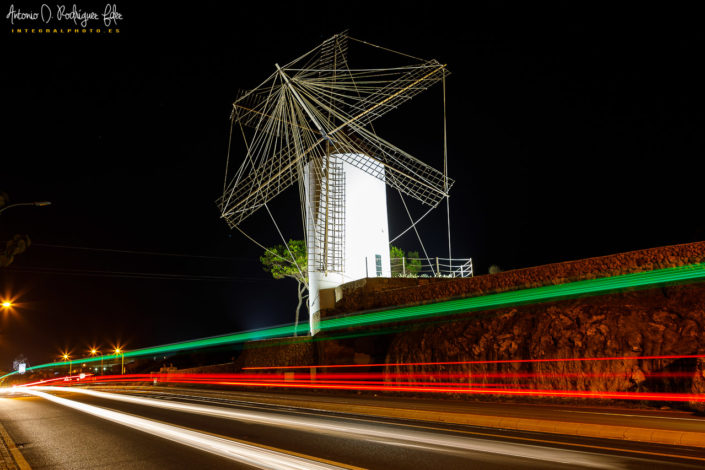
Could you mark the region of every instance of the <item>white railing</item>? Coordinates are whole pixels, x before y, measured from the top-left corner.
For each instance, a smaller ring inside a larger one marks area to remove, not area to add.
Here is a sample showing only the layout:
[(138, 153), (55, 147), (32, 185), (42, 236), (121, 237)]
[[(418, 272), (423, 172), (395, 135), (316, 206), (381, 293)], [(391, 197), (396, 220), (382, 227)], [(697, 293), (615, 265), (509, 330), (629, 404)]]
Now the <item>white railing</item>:
[(473, 277), (473, 267), (471, 258), (456, 258), (452, 259), (436, 257), (430, 258), (391, 258), (390, 261), (392, 277), (449, 277), (453, 278), (462, 277)]

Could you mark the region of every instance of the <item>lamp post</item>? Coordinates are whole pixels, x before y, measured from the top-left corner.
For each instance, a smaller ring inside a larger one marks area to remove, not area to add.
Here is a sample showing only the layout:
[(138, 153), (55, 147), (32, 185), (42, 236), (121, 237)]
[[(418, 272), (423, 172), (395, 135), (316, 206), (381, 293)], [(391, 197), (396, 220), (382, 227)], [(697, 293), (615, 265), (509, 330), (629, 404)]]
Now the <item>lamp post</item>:
[(103, 356), (102, 352), (96, 349), (97, 348), (92, 348), (90, 352), (91, 356), (94, 357), (97, 353), (101, 353), (101, 364), (100, 371), (101, 371), (100, 375), (103, 375)]
[(72, 374), (71, 367), (72, 361), (71, 363), (70, 357), (68, 354), (64, 353), (62, 357), (63, 357), (64, 360), (69, 362), (69, 378)]
[(115, 354), (117, 355), (121, 355), (121, 375), (123, 375), (125, 371), (124, 368), (124, 353), (118, 346), (115, 350)]
[(51, 205), (51, 201), (36, 201), (34, 202), (16, 203), (8, 205), (4, 207), (0, 208), (0, 213), (10, 208), (20, 206), (31, 206), (42, 207), (46, 206)]

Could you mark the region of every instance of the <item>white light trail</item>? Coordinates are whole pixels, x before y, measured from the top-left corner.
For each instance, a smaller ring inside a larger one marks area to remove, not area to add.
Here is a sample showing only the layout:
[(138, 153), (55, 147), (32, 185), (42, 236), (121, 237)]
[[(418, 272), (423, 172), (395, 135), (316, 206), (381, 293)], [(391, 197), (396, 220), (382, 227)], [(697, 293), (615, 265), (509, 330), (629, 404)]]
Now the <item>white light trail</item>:
[[(65, 406), (169, 440), (205, 451), (258, 468), (267, 469), (307, 470), (312, 469), (328, 470), (332, 469), (351, 468), (347, 466), (342, 467), (283, 453), (268, 449), (246, 444), (167, 424), (59, 397), (30, 388), (26, 388), (23, 392), (37, 396), (58, 404)], [(54, 389), (54, 387), (46, 387), (43, 389)]]
[[(354, 436), (358, 439), (390, 445), (403, 446), (431, 446), (437, 451), (454, 453), (472, 451), (503, 455), (591, 468), (605, 468), (614, 469), (619, 467), (618, 459), (579, 451), (508, 442), (498, 441), (409, 429), (393, 426), (379, 424), (373, 425), (340, 420), (324, 419), (307, 416), (295, 416), (248, 410), (243, 410), (207, 405), (202, 405), (133, 396), (73, 387), (69, 391), (95, 397), (172, 410), (287, 428), (311, 432), (333, 433), (348, 438)], [(45, 390), (66, 392), (67, 388), (55, 387), (35, 387)]]

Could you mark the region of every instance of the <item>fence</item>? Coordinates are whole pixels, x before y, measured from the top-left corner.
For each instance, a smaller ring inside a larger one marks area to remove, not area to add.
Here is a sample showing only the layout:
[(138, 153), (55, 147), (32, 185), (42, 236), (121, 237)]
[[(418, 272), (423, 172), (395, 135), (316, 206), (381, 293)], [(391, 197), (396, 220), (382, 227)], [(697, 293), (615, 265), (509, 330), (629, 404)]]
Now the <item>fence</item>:
[(471, 258), (454, 258), (454, 259), (434, 257), (435, 258), (391, 258), (390, 260), (392, 277), (473, 277), (473, 267)]

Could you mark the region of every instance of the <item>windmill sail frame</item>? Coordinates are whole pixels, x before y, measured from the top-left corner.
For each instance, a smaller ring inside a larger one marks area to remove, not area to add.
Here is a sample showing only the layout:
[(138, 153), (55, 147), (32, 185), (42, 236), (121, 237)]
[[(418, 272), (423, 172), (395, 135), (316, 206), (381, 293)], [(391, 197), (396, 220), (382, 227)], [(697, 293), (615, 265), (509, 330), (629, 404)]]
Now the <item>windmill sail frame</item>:
[[(258, 87), (245, 93), (233, 103), (232, 126), (253, 129), (252, 145), (248, 145), (247, 156), (238, 173), (233, 177), (218, 201), (222, 216), (233, 229), (269, 201), (298, 181), (303, 175), (302, 170), (312, 159), (324, 158), (332, 143), (338, 153), (350, 155), (365, 154), (380, 162), (386, 169), (385, 183), (426, 205), (436, 207), (447, 195), (453, 181), (443, 173), (379, 137), (371, 127), (372, 122), (443, 79), (449, 73), (444, 65), (433, 59), (409, 66), (386, 69), (350, 69), (346, 59), (347, 35), (341, 34), (334, 36), (294, 61), (280, 68)], [(351, 159), (350, 163), (365, 171), (368, 165)]]

